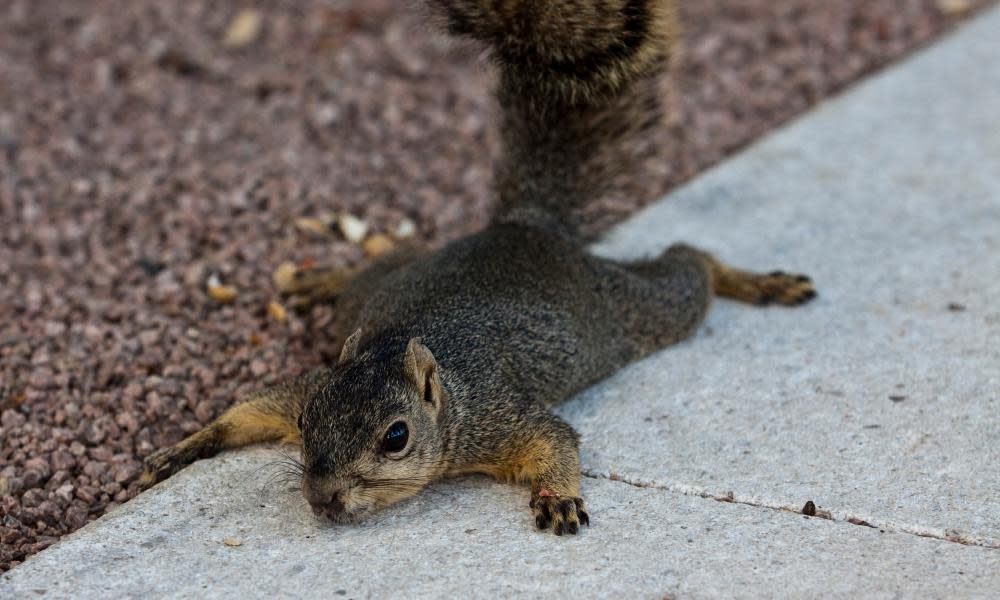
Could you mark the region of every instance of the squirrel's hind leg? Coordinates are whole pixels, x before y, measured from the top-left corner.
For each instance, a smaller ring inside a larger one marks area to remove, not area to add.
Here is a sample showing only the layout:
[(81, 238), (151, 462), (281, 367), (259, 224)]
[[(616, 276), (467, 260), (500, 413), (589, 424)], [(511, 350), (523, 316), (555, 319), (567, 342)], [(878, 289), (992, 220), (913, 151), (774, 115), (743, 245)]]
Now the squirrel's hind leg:
[(408, 243), (380, 257), (364, 268), (332, 267), (323, 267), (282, 271), (275, 274), (275, 283), (280, 293), (291, 296), (293, 306), (299, 310), (307, 309), (313, 305), (336, 300), (340, 301), (345, 293), (364, 297), (370, 294), (382, 278), (397, 269), (423, 256), (425, 250), (417, 243)]
[(212, 456), (223, 449), (239, 447), (259, 442), (278, 441), (300, 445), (301, 439), (297, 421), (306, 400), (319, 390), (326, 378), (327, 369), (321, 368), (274, 386), (253, 393), (247, 401), (232, 407), (212, 423), (173, 446), (159, 450), (146, 458), (143, 473), (140, 478), (140, 488), (145, 489), (167, 478), (194, 461)]
[(292, 305), (298, 310), (304, 310), (316, 304), (332, 301), (339, 296), (352, 280), (357, 272), (353, 268), (321, 267), (317, 268), (298, 269), (275, 276), (275, 282), (279, 292), (292, 297)]
[(613, 303), (619, 307), (628, 337), (636, 346), (640, 357), (692, 335), (704, 318), (714, 295), (757, 305), (778, 304), (793, 306), (807, 302), (817, 295), (809, 277), (777, 271), (766, 274), (759, 274), (730, 267), (707, 252), (682, 244), (674, 244), (657, 258), (626, 263), (613, 263), (614, 272), (608, 277)]
[(678, 261), (693, 260), (700, 263), (709, 275), (712, 291), (715, 296), (757, 305), (781, 304), (787, 306), (798, 306), (818, 296), (809, 276), (775, 271), (768, 273), (758, 273), (737, 269), (722, 262), (709, 253), (684, 244), (674, 244), (658, 259), (631, 264), (630, 269), (654, 277), (675, 267)]
[(761, 306), (776, 304), (787, 306), (798, 306), (818, 297), (810, 277), (800, 274), (790, 274), (783, 271), (775, 271), (765, 274), (756, 273), (735, 269), (718, 262), (714, 278), (714, 288), (717, 296)]
[(634, 360), (687, 338), (694, 333), (707, 314), (714, 293), (709, 265), (701, 253), (685, 246), (672, 246), (657, 258), (624, 263), (608, 262), (607, 269), (602, 278), (610, 305), (617, 310), (626, 341), (633, 347), (628, 360)]

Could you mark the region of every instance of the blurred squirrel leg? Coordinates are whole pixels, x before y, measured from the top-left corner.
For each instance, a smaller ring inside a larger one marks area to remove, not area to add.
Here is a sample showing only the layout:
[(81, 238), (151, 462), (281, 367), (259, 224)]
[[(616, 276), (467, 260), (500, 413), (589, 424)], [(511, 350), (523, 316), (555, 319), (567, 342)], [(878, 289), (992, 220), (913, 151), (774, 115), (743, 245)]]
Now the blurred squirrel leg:
[(275, 283), (279, 292), (292, 297), (293, 306), (297, 309), (306, 309), (316, 304), (338, 300), (345, 293), (366, 295), (369, 290), (374, 290), (381, 278), (398, 268), (422, 257), (425, 253), (423, 247), (413, 243), (408, 243), (380, 257), (365, 268), (329, 267), (302, 269), (275, 274)]

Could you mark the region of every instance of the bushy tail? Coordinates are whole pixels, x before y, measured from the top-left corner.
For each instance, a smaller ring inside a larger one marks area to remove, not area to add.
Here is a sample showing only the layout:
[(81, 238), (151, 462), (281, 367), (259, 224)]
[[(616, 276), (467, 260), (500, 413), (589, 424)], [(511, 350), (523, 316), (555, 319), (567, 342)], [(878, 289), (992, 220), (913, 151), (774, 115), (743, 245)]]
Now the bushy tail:
[(678, 30), (674, 0), (428, 0), (453, 34), (470, 37), (486, 43), (499, 70), (498, 94), (502, 112), (501, 133), (504, 149), (495, 177), (500, 205), (494, 221), (554, 226), (571, 235), (580, 235), (586, 224), (582, 209), (596, 198), (610, 192), (613, 180), (627, 173), (633, 161), (625, 142), (660, 119), (662, 98), (657, 79), (669, 58)]

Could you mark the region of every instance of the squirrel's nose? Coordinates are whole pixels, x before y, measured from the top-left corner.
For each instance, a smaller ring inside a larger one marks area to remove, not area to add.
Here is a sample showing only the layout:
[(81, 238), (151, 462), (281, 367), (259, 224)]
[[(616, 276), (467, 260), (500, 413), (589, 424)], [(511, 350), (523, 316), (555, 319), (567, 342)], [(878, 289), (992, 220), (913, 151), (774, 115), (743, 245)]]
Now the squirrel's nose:
[(345, 510), (345, 505), (343, 501), (342, 492), (338, 490), (333, 492), (331, 496), (324, 502), (313, 502), (311, 498), (309, 499), (313, 513), (318, 516), (325, 515), (333, 515), (341, 513)]
[(303, 480), (303, 492), (315, 515), (328, 517), (335, 520), (346, 511), (346, 489), (341, 481), (328, 477), (317, 477), (307, 474)]

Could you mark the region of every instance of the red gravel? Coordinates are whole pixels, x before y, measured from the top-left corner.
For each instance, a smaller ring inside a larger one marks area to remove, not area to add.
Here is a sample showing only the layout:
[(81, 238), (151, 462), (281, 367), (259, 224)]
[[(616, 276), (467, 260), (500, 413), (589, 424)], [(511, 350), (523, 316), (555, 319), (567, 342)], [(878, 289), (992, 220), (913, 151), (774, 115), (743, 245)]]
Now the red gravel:
[[(489, 206), (490, 161), (496, 147), (490, 128), (489, 78), (473, 54), (456, 50), (391, 0), (289, 0), (257, 2), (264, 26), (256, 42), (234, 50), (222, 44), (228, 24), (245, 1), (6, 0), (0, 7), (0, 458), (0, 572), (133, 496), (143, 456), (202, 427), (245, 391), (279, 380), (334, 356), (332, 341), (321, 333), (330, 323), (332, 308), (318, 307), (281, 325), (268, 317), (265, 307), (274, 294), (269, 275), (281, 261), (310, 259), (343, 264), (362, 261), (361, 250), (339, 237), (307, 237), (292, 226), (298, 216), (349, 209), (382, 232), (409, 216), (434, 243), (481, 226)], [(683, 3), (687, 32), (675, 121), (647, 140), (659, 153), (636, 179), (631, 200), (607, 203), (608, 215), (632, 211), (869, 71), (917, 47), (966, 14), (954, 0), (711, 0)], [(237, 302), (220, 306), (205, 294), (205, 279), (212, 273), (239, 290)]]

